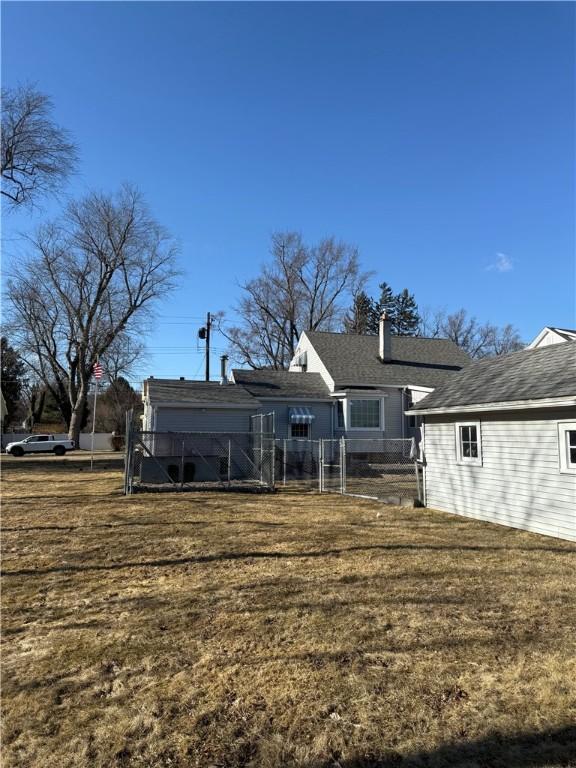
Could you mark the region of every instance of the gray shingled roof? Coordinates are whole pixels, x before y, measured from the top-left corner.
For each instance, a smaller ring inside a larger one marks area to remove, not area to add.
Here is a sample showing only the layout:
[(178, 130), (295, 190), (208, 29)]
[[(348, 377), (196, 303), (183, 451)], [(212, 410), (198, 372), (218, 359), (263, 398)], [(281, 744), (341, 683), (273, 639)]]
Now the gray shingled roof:
[(233, 372), (234, 380), (252, 394), (257, 397), (279, 397), (330, 398), (330, 392), (319, 373), (270, 370), (245, 370), (235, 369)]
[(567, 396), (576, 397), (576, 342), (563, 342), (558, 344), (532, 349), (525, 349), (505, 356), (481, 360), (473, 363), (416, 404), (410, 411), (434, 409), (451, 409), (461, 406), (554, 398)]
[(437, 387), (470, 362), (469, 356), (453, 342), (445, 339), (392, 336), (391, 343), (392, 361), (384, 363), (379, 358), (379, 340), (376, 336), (321, 332), (305, 332), (338, 388), (354, 385), (380, 386), (385, 385), (408, 385)]
[(258, 400), (243, 387), (234, 384), (222, 385), (218, 382), (214, 382), (162, 379), (147, 379), (148, 396), (152, 402), (197, 403), (232, 405), (245, 405), (256, 409), (259, 404)]

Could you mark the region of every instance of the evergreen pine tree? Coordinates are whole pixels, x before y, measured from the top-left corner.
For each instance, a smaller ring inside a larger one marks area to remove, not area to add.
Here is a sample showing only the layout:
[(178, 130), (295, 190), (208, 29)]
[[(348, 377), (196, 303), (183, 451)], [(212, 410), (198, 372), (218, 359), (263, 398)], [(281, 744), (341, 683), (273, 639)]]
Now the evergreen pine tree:
[(397, 298), (393, 292), (391, 287), (388, 283), (384, 282), (379, 285), (380, 292), (380, 296), (378, 300), (375, 304), (376, 318), (378, 323), (381, 313), (386, 311), (393, 324), (397, 309)]
[[(377, 332), (377, 322), (374, 322), (376, 314), (373, 300), (363, 291), (355, 295), (353, 304), (348, 313), (344, 319), (344, 329), (346, 333), (357, 334), (373, 334)], [(376, 331), (374, 327), (376, 324)]]
[(0, 343), (1, 347), (0, 351), (1, 369), (1, 386), (7, 410), (7, 415), (5, 421), (7, 425), (15, 412), (20, 398), (25, 380), (26, 367), (18, 352), (9, 344), (7, 338), (2, 335)]
[(395, 306), (392, 318), (392, 324), (393, 332), (397, 335), (413, 336), (417, 335), (420, 322), (420, 317), (418, 313), (418, 308), (414, 296), (406, 288), (394, 297)]
[(352, 306), (344, 320), (344, 330), (348, 333), (378, 335), (380, 315), (385, 311), (391, 323), (391, 332), (395, 335), (418, 336), (420, 321), (418, 310), (414, 295), (404, 288), (400, 293), (395, 294), (391, 286), (386, 282), (379, 284), (380, 295), (377, 301), (368, 296), (364, 291), (357, 293)]

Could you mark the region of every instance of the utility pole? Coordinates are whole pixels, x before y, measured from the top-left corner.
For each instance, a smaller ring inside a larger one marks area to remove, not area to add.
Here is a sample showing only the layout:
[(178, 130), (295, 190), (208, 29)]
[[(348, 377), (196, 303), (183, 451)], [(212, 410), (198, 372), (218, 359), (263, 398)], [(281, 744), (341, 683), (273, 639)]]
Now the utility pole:
[(210, 380), (210, 341), (211, 319), (211, 313), (209, 312), (207, 313), (206, 332), (206, 357), (205, 380), (208, 381)]
[(206, 326), (200, 329), (198, 333), (198, 337), (203, 340), (205, 340), (206, 347), (205, 358), (205, 380), (210, 381), (210, 334), (212, 322), (210, 312), (208, 312), (207, 317)]

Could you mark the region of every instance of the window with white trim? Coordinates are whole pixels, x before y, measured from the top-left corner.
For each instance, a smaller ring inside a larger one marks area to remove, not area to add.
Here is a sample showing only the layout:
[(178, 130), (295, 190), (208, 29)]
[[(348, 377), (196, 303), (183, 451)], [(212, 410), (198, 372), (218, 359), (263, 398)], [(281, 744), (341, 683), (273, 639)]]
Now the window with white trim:
[(576, 422), (558, 422), (560, 473), (572, 473), (576, 474)]
[(308, 439), (310, 436), (310, 423), (291, 423), (291, 438), (297, 438)]
[(381, 429), (381, 400), (372, 398), (374, 399), (354, 399), (349, 401), (349, 429)]
[(457, 464), (482, 466), (482, 455), (480, 422), (464, 422), (455, 424), (456, 432), (456, 448)]

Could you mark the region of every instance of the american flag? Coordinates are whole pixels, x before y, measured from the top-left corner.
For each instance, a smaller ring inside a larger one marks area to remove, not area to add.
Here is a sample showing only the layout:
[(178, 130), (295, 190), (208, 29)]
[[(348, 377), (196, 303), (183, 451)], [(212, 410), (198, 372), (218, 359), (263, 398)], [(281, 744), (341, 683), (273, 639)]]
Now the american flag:
[(95, 379), (97, 380), (101, 379), (101, 378), (103, 374), (103, 369), (99, 362), (96, 362), (93, 367), (93, 374)]

